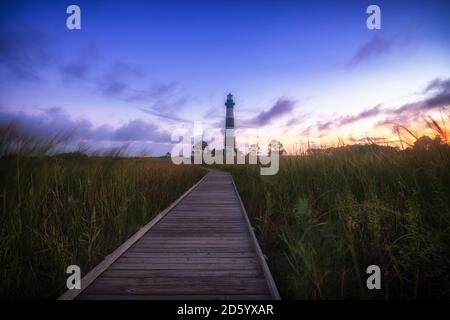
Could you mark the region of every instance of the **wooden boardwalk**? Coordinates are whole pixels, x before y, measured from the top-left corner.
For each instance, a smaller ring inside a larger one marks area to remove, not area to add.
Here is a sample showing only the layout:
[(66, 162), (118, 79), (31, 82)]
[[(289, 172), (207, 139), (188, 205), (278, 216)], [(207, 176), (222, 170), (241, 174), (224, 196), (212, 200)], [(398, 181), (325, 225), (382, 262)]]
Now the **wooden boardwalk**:
[(230, 174), (217, 171), (212, 171), (167, 209), (120, 247), (82, 279), (82, 290), (69, 290), (59, 299), (279, 299), (278, 292), (249, 222), (248, 218)]

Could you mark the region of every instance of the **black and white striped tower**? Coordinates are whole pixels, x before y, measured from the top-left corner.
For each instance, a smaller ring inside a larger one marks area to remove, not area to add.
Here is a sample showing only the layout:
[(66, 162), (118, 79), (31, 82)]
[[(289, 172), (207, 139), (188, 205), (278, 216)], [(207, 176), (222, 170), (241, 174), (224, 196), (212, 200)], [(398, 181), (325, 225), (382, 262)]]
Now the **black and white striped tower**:
[(225, 135), (225, 142), (224, 146), (227, 153), (227, 154), (231, 154), (234, 152), (235, 148), (234, 125), (234, 110), (233, 108), (235, 104), (233, 100), (233, 98), (232, 94), (228, 94), (227, 99), (225, 104), (226, 108), (226, 112)]

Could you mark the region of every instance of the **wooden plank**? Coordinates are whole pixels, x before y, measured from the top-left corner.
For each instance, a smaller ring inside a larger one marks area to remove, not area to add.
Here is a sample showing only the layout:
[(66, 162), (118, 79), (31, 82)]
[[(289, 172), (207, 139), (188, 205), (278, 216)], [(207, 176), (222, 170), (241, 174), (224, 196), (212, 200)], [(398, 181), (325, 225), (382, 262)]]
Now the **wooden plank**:
[(123, 252), (79, 295), (76, 299), (265, 299), (276, 298), (266, 273), (270, 271), (264, 269), (263, 259), (238, 193), (229, 173), (211, 172), (188, 194), (149, 230)]
[(267, 284), (264, 278), (259, 279), (251, 278), (231, 278), (225, 279), (214, 277), (205, 277), (201, 278), (179, 278), (177, 279), (171, 278), (98, 278), (89, 288), (89, 294), (101, 294), (105, 292), (113, 294), (148, 294), (150, 291), (154, 294), (187, 294), (191, 293), (200, 294), (246, 294), (259, 293), (266, 289)]
[(237, 247), (231, 247), (233, 248), (225, 247), (216, 248), (212, 247), (182, 247), (162, 248), (158, 248), (152, 247), (154, 248), (138, 247), (134, 246), (126, 252), (134, 252), (157, 253), (171, 252), (184, 253), (215, 253), (213, 252), (222, 253), (244, 253), (251, 252), (247, 248)]
[(209, 238), (203, 238), (186, 240), (182, 239), (168, 239), (142, 238), (137, 244), (147, 245), (151, 246), (154, 245), (158, 246), (160, 245), (164, 246), (165, 245), (178, 245), (182, 246), (187, 245), (196, 244), (209, 246), (210, 245), (243, 246), (251, 245), (253, 243), (248, 239), (237, 239), (239, 238), (233, 239), (225, 240), (218, 238), (213, 239)]
[(190, 264), (196, 264), (213, 263), (217, 264), (224, 263), (247, 264), (254, 264), (258, 262), (257, 258), (237, 258), (227, 257), (223, 258), (215, 257), (198, 257), (196, 258), (190, 257), (132, 257), (126, 256), (128, 257), (121, 256), (117, 261), (118, 264), (122, 263), (127, 264), (167, 264), (165, 263), (174, 264), (182, 264), (188, 268)]
[(132, 236), (120, 246), (110, 254), (100, 263), (81, 279), (81, 289), (76, 289), (68, 290), (62, 295), (57, 300), (73, 300), (99, 276), (103, 272), (117, 259), (148, 231), (155, 225), (173, 208), (185, 197), (197, 187), (208, 176), (206, 175), (201, 179), (170, 205), (166, 209), (161, 212), (146, 225), (140, 229)]
[(246, 233), (242, 233), (242, 235), (222, 236), (224, 237), (218, 236), (216, 236), (212, 235), (200, 237), (188, 236), (180, 236), (175, 238), (170, 236), (164, 235), (156, 235), (158, 236), (152, 235), (146, 235), (145, 238), (147, 240), (156, 241), (154, 242), (163, 241), (175, 241), (180, 242), (185, 241), (189, 242), (190, 241), (214, 241), (221, 240), (226, 242), (229, 241), (237, 241), (248, 240), (248, 237), (245, 237)]
[(237, 188), (233, 181), (232, 181), (237, 195), (246, 219), (251, 236), (253, 241), (265, 276), (271, 295), (274, 300), (281, 300), (279, 293), (268, 266), (263, 253), (260, 247), (252, 227), (246, 211), (237, 189)]
[[(204, 257), (227, 258), (235, 258), (246, 257), (250, 258), (257, 257), (256, 253), (245, 251), (247, 252), (242, 252), (226, 253), (211, 251), (213, 252), (162, 252), (156, 253), (158, 252), (153, 252), (151, 256), (152, 258), (156, 258), (169, 257), (167, 258), (176, 257), (203, 258)], [(140, 258), (145, 257), (149, 257), (148, 252), (132, 252), (129, 250), (121, 256), (123, 257)]]
[(239, 270), (224, 270), (218, 269), (210, 270), (212, 269), (194, 270), (137, 270), (117, 269), (115, 270), (111, 269), (107, 269), (102, 275), (102, 277), (120, 277), (135, 278), (158, 277), (171, 278), (214, 277), (255, 277), (262, 278), (263, 276), (262, 270), (255, 269)]
[[(187, 266), (184, 264), (137, 264), (117, 263), (113, 263), (109, 268), (113, 270), (114, 269), (140, 270), (186, 270)], [(197, 264), (189, 265), (189, 269), (194, 270), (204, 270), (202, 269), (213, 270), (219, 268), (226, 270), (243, 270), (254, 269), (257, 267), (253, 264), (247, 264), (243, 265), (232, 263), (228, 264), (208, 263)]]

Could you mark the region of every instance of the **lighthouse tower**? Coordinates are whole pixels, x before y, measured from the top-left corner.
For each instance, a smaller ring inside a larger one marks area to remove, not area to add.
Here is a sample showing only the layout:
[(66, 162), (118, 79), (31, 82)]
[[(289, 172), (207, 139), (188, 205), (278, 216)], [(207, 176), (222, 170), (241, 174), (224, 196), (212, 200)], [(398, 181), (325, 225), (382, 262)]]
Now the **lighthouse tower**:
[(235, 104), (233, 100), (233, 98), (232, 94), (228, 94), (227, 99), (225, 104), (226, 108), (226, 112), (225, 133), (225, 141), (224, 146), (226, 154), (233, 154), (235, 150), (234, 124), (234, 110), (233, 108)]

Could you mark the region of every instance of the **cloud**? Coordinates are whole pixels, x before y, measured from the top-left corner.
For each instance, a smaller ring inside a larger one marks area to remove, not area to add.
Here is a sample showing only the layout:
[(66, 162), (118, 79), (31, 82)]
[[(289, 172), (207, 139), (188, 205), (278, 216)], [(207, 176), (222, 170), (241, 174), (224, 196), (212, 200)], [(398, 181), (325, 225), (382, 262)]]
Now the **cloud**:
[(426, 88), (425, 87), (424, 93), (427, 93), (431, 91), (437, 91), (441, 94), (446, 93), (450, 93), (450, 78), (446, 79), (443, 79), (437, 78), (431, 81), (430, 81)]
[(44, 138), (58, 135), (64, 133), (75, 135), (79, 138), (84, 138), (92, 132), (92, 124), (86, 120), (81, 120), (77, 121), (70, 119), (67, 113), (61, 107), (55, 107), (47, 109), (38, 114), (29, 114), (22, 112), (16, 114), (4, 112), (0, 113), (0, 125), (5, 126), (12, 122), (19, 127), (24, 129), (30, 134), (36, 137)]
[[(174, 81), (166, 82), (153, 82), (143, 79), (145, 75), (141, 68), (137, 65), (133, 65), (121, 62), (122, 63), (116, 63), (110, 66), (99, 80), (97, 86), (99, 92), (105, 96), (119, 99), (128, 102), (140, 102), (148, 104), (148, 107), (140, 108), (144, 110), (155, 111), (161, 114), (174, 114), (180, 110), (188, 101), (189, 97), (183, 93), (178, 82)], [(138, 85), (145, 82), (149, 83), (145, 87), (139, 87)]]
[(374, 117), (378, 115), (384, 111), (381, 109), (381, 105), (380, 104), (368, 109), (367, 109), (356, 115), (349, 115), (341, 118), (337, 121), (337, 125), (339, 126), (348, 125), (358, 121)]
[(62, 76), (64, 81), (70, 81), (86, 79), (87, 78), (90, 67), (87, 63), (81, 62), (71, 62), (73, 63), (68, 63), (64, 65), (60, 68), (60, 72)]
[(151, 122), (139, 119), (130, 121), (118, 128), (114, 128), (106, 125), (96, 127), (89, 121), (85, 119), (77, 120), (73, 120), (63, 108), (59, 107), (54, 107), (45, 110), (38, 114), (28, 114), (23, 112), (16, 114), (0, 112), (0, 126), (4, 127), (13, 122), (16, 125), (24, 130), (31, 135), (42, 138), (53, 137), (57, 135), (65, 134), (69, 135), (71, 140), (75, 141), (89, 141), (99, 143), (105, 141), (123, 142), (136, 141), (143, 142), (170, 143), (170, 132), (159, 129), (157, 125)]
[(133, 91), (128, 83), (143, 75), (138, 66), (130, 64), (123, 62), (116, 62), (109, 65), (97, 81), (97, 87), (100, 93), (106, 96), (111, 97), (118, 98), (124, 100), (128, 100), (130, 95), (130, 91)]
[(392, 111), (392, 113), (398, 115), (407, 113), (416, 112), (438, 108), (444, 107), (450, 105), (450, 78), (445, 80), (437, 79), (431, 81), (427, 87), (426, 92), (433, 91), (435, 92), (431, 97), (415, 102), (406, 104)]
[(190, 97), (184, 93), (180, 85), (175, 81), (163, 82), (149, 79), (142, 65), (130, 63), (123, 61), (117, 61), (108, 64), (102, 63), (101, 54), (94, 43), (85, 43), (79, 47), (75, 58), (62, 56), (57, 48), (60, 43), (58, 39), (44, 32), (36, 30), (28, 30), (24, 33), (11, 30), (2, 30), (0, 34), (0, 80), (5, 81), (18, 80), (16, 81), (34, 82), (44, 80), (45, 70), (51, 67), (61, 78), (64, 85), (77, 85), (81, 83), (100, 95), (130, 103), (145, 103), (145, 109), (169, 116), (174, 116), (189, 101)]
[(450, 106), (450, 79), (445, 80), (435, 79), (429, 83), (426, 91), (434, 91), (433, 95), (427, 98), (400, 106), (399, 108), (387, 110), (385, 112), (388, 116), (387, 118), (382, 120), (377, 123), (377, 126), (393, 125), (404, 124), (416, 120), (421, 117), (423, 113), (431, 110), (444, 108)]
[(133, 94), (128, 97), (128, 100), (133, 101), (143, 101), (148, 100), (152, 101), (170, 97), (173, 93), (177, 91), (178, 87), (177, 82), (173, 81), (168, 83), (163, 83), (153, 84), (149, 86), (143, 90), (136, 90)]
[(355, 67), (360, 64), (378, 57), (389, 52), (392, 48), (394, 43), (393, 41), (382, 36), (377, 32), (370, 40), (358, 49), (351, 59), (347, 62), (347, 67), (351, 68)]
[(119, 97), (119, 98), (125, 93), (128, 86), (124, 81), (113, 79), (108, 79), (110, 80), (100, 83), (99, 88), (99, 90), (105, 95), (111, 97)]
[(56, 58), (53, 54), (49, 45), (50, 36), (43, 32), (32, 30), (25, 32), (18, 32), (11, 30), (2, 30), (0, 33), (0, 70), (5, 73), (8, 80), (35, 81), (40, 81), (42, 70), (55, 62)]
[(310, 113), (305, 113), (307, 114), (302, 114), (291, 119), (286, 123), (286, 126), (293, 126), (298, 125), (304, 123), (306, 119), (310, 116)]
[(156, 83), (149, 85), (146, 89), (140, 90), (134, 90), (129, 97), (128, 95), (127, 101), (132, 102), (136, 101), (139, 102), (143, 102), (149, 106), (140, 109), (145, 110), (150, 113), (154, 113), (160, 116), (173, 119), (177, 118), (176, 114), (186, 105), (190, 98), (187, 94), (183, 93), (181, 88), (177, 82), (173, 81), (168, 83)]
[(269, 124), (273, 120), (285, 115), (291, 112), (295, 108), (297, 101), (284, 98), (280, 98), (269, 110), (262, 112), (252, 119), (243, 122), (244, 125), (251, 126), (263, 126)]
[(160, 131), (156, 125), (152, 123), (141, 120), (132, 120), (127, 124), (121, 127), (114, 132), (113, 139), (120, 141), (143, 141), (170, 142), (171, 138), (169, 132), (165, 131)]
[(302, 131), (301, 132), (300, 134), (303, 136), (306, 135), (306, 136), (310, 135), (314, 127), (314, 125), (311, 125), (309, 126)]
[[(424, 99), (405, 104), (395, 108), (382, 108), (381, 104), (365, 110), (355, 115), (350, 115), (338, 117), (325, 122), (318, 121), (314, 127), (318, 132), (323, 133), (335, 128), (352, 124), (358, 121), (374, 118), (382, 115), (384, 118), (378, 121), (375, 126), (380, 127), (388, 125), (393, 125), (406, 124), (414, 121), (422, 117), (424, 112), (436, 109), (444, 108), (450, 106), (450, 79), (441, 79), (437, 78), (429, 82), (424, 91), (424, 93), (428, 93), (433, 92), (430, 96)], [(313, 127), (309, 127), (305, 132), (310, 133)]]
[(175, 115), (172, 115), (168, 113), (162, 113), (158, 111), (152, 109), (140, 108), (141, 111), (148, 114), (158, 117), (158, 118), (172, 122), (179, 122), (190, 123), (193, 121), (191, 120), (184, 119)]
[(365, 110), (355, 115), (350, 115), (338, 117), (323, 123), (318, 121), (316, 125), (316, 129), (320, 132), (327, 131), (334, 127), (339, 127), (349, 125), (359, 121), (369, 119), (378, 116), (384, 112), (380, 104)]
[(64, 82), (88, 81), (99, 60), (99, 52), (96, 45), (92, 43), (88, 43), (83, 45), (76, 55), (76, 58), (73, 60), (64, 62), (59, 68), (59, 72)]
[(332, 121), (328, 121), (324, 123), (323, 123), (319, 121), (316, 126), (317, 126), (318, 131), (325, 131), (330, 129), (334, 122)]

